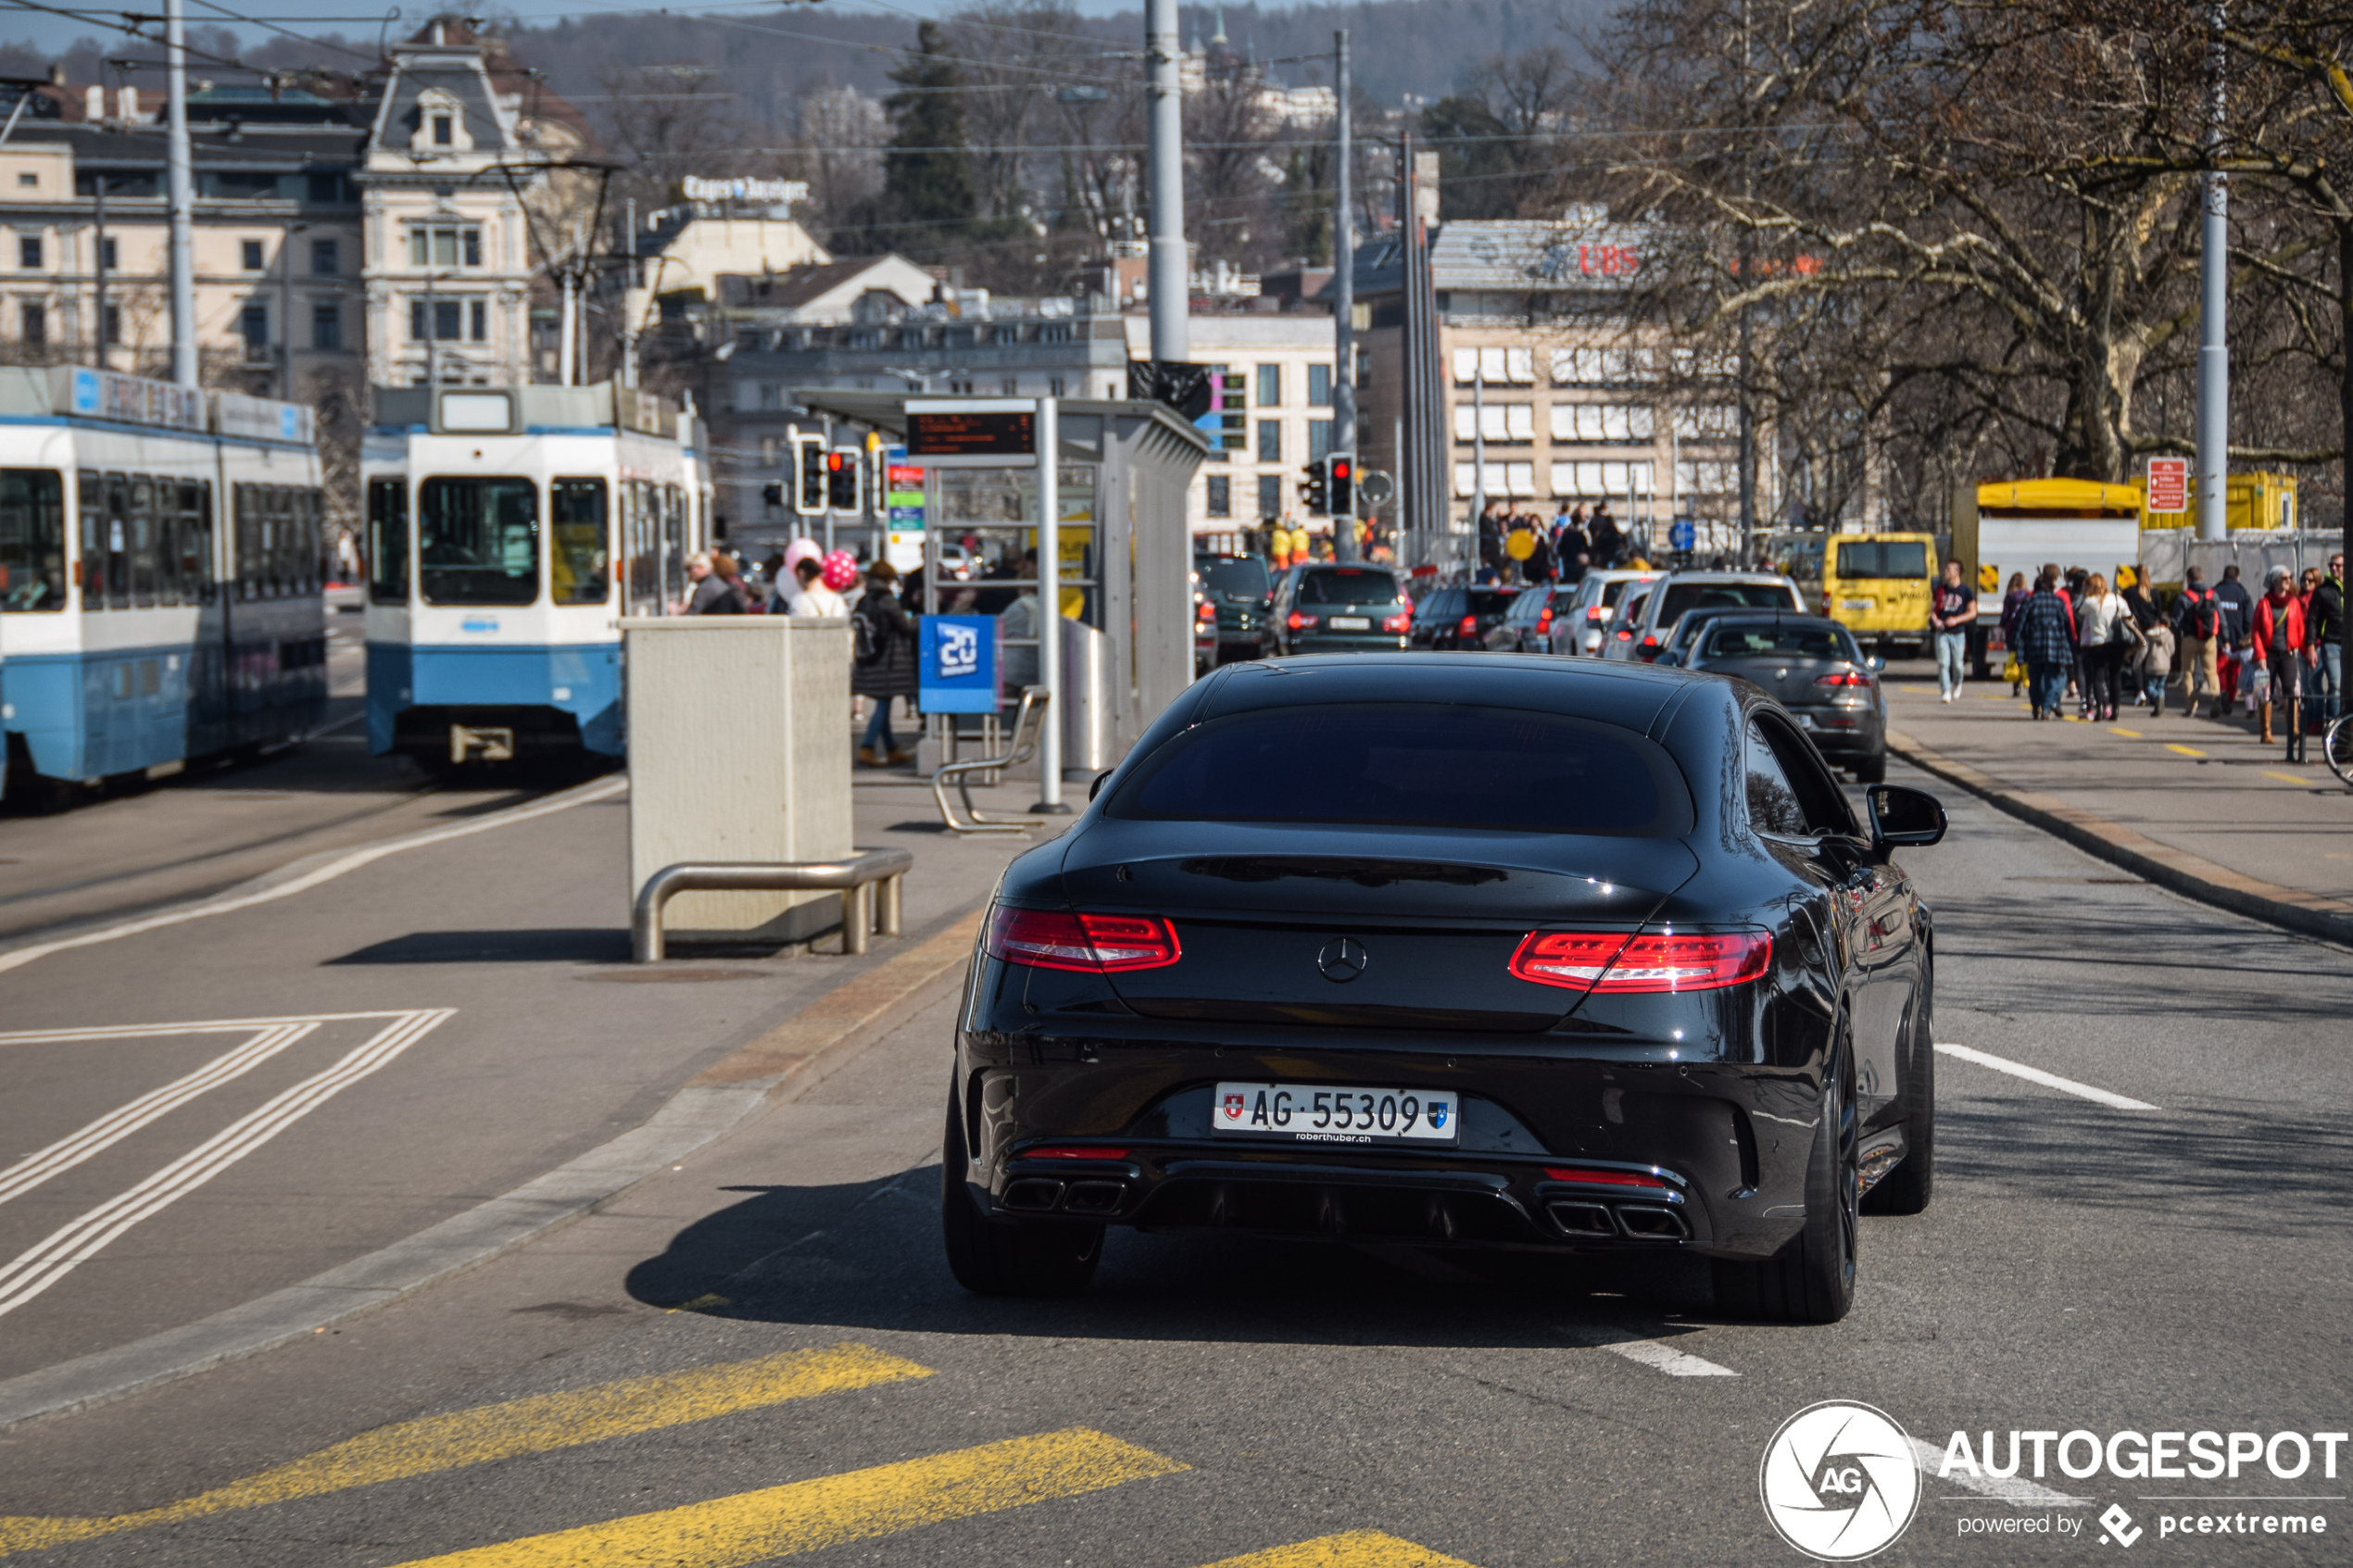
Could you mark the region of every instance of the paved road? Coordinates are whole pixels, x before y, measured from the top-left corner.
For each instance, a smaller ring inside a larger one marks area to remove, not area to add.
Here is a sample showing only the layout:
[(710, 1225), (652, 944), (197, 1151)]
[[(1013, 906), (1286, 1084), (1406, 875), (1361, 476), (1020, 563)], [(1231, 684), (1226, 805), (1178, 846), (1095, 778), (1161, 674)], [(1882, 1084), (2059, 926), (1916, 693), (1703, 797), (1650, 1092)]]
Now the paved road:
[[(313, 1340), (90, 1413), (0, 1432), (0, 1547), (30, 1562), (341, 1565), (591, 1562), (1195, 1565), (1799, 1562), (1767, 1529), (1755, 1491), (1766, 1440), (1791, 1413), (1824, 1398), (1870, 1401), (1940, 1449), (1954, 1431), (2345, 1431), (2353, 1385), (2348, 1323), (2347, 955), (2187, 905), (1958, 798), (1952, 840), (1906, 862), (1939, 911), (1939, 1040), (2061, 1079), (2060, 1086), (1944, 1055), (1940, 1196), (1925, 1217), (1867, 1220), (1857, 1309), (1834, 1328), (1767, 1327), (1716, 1317), (1697, 1275), (1462, 1266), (1426, 1251), (1116, 1236), (1093, 1294), (1057, 1305), (977, 1302), (949, 1281), (936, 1245), (937, 1131), (949, 1018), (917, 1017), (828, 1083), (543, 1243)], [(1911, 1529), (1880, 1562), (2012, 1562), (2104, 1551), (2099, 1512), (2120, 1503), (2141, 1554), (2194, 1562), (2346, 1561), (2345, 1455), (2334, 1478), (2276, 1479), (2258, 1463), (2232, 1482), (2045, 1478), (2006, 1498), (1931, 1477)], [(2160, 1516), (2181, 1511), (2325, 1517), (2324, 1537), (2161, 1538)], [(590, 986), (543, 984), (513, 967), (550, 1063), (563, 1060)], [(714, 1034), (724, 986), (661, 993), (669, 1022)], [(459, 1098), (535, 1117), (546, 1085), (484, 1079)], [(598, 1036), (610, 1072), (640, 1017), (624, 1012)], [(2017, 1518), (2050, 1534), (1964, 1536), (1962, 1522)], [(434, 1076), (463, 1075), (480, 1039), (437, 1061)], [(440, 1133), (426, 1157), (461, 1153), (463, 1134)], [(599, 1011), (634, 1002), (597, 987)]]

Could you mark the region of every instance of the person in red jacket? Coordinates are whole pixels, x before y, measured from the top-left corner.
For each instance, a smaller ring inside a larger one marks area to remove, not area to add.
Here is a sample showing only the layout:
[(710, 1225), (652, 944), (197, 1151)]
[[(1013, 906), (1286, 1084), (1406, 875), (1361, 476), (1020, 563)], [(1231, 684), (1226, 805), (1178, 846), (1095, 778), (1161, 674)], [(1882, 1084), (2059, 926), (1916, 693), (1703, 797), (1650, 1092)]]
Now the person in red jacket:
[(2307, 641), (2303, 601), (2295, 594), (2291, 571), (2284, 567), (2273, 567), (2267, 575), (2265, 594), (2255, 608), (2252, 631), (2256, 664), (2270, 672), (2260, 709), (2261, 741), (2272, 742), (2272, 713), (2277, 706), (2291, 734), (2297, 733), (2304, 649)]

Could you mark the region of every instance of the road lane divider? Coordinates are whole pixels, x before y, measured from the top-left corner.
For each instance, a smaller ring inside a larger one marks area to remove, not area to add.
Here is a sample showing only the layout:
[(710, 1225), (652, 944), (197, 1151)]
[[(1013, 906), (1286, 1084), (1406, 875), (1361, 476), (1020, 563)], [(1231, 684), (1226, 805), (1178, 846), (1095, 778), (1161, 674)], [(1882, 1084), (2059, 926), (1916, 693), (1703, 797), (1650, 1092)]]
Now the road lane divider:
[[(265, 1026), (241, 1046), (192, 1073), (160, 1086), (0, 1171), (0, 1203), (7, 1202), (95, 1156), (210, 1089), (230, 1083), (310, 1035), (319, 1027), (315, 1020)], [(0, 1035), (0, 1046), (51, 1038), (34, 1032)]]
[(1940, 1042), (1933, 1047), (1937, 1052), (2095, 1102), (2127, 1110), (2158, 1111), (2160, 1107), (2050, 1073), (2029, 1065), (1958, 1045)]
[(730, 1568), (1100, 1490), (1189, 1470), (1188, 1465), (1094, 1430), (1076, 1427), (724, 1497), (707, 1501), (422, 1559), (400, 1568), (579, 1568), (582, 1564), (658, 1563), (666, 1568)]
[(1380, 1531), (1346, 1532), (1222, 1560), (1204, 1568), (1474, 1568), (1469, 1563)]
[(1956, 1469), (1952, 1474), (1944, 1474), (1946, 1451), (1920, 1438), (1910, 1438), (1917, 1467), (1925, 1479), (1955, 1485), (1991, 1499), (2022, 1508), (2089, 1507), (2094, 1499), (2066, 1494), (2015, 1476), (2003, 1477)]
[(1559, 1332), (1576, 1343), (1609, 1351), (1638, 1364), (1676, 1377), (1737, 1377), (1738, 1372), (1676, 1348), (1654, 1337), (1619, 1325), (1589, 1323), (1560, 1325)]
[(824, 1395), (934, 1376), (933, 1369), (854, 1342), (612, 1382), (575, 1390), (532, 1396), (381, 1427), (296, 1461), (170, 1504), (109, 1517), (0, 1517), (0, 1556), (235, 1511), (256, 1508), (670, 1428)]
[(193, 921), (241, 910), (303, 893), (392, 855), (510, 825), (616, 796), (627, 788), (625, 775), (585, 785), (535, 803), (494, 812), (465, 822), (397, 837), (332, 856), (322, 863), (290, 875), (272, 873), (246, 891), (0, 952), (0, 972), (10, 971), (49, 955), (104, 943)]
[(404, 1013), (324, 1071), (293, 1085), (121, 1194), (78, 1217), (0, 1267), (0, 1316), (32, 1300), (133, 1226), (191, 1193), (261, 1147), (346, 1087), (378, 1072), (454, 1013), (454, 1009), (431, 1009)]

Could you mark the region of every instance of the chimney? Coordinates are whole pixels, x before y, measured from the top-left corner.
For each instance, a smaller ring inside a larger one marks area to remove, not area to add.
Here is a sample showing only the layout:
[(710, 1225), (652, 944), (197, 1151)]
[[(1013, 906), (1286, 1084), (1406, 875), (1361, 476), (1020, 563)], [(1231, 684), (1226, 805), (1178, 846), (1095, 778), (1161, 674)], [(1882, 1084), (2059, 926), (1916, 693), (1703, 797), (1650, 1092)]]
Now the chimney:
[(1415, 184), (1418, 215), (1424, 222), (1435, 224), (1441, 220), (1441, 156), (1436, 153), (1416, 153), (1416, 157)]
[(128, 122), (138, 120), (140, 117), (139, 89), (132, 85), (124, 85), (118, 90), (118, 114), (120, 119)]
[(84, 119), (94, 122), (103, 119), (106, 113), (104, 86), (93, 84), (84, 90)]
[(65, 69), (61, 63), (55, 63), (49, 68), (48, 78), (50, 85), (59, 88), (64, 88), (67, 84)]

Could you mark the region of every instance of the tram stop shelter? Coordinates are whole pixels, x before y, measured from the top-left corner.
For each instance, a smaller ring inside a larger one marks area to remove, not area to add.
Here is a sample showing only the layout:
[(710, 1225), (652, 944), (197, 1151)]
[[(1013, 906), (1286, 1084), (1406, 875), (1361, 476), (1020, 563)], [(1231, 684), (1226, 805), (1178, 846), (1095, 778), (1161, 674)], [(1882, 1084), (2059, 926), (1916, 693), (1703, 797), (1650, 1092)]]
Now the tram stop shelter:
[[(1209, 446), (1204, 436), (1172, 408), (1151, 401), (1058, 399), (1056, 556), (1063, 636), (1058, 701), (1063, 777), (1087, 778), (1115, 764), (1195, 675), (1188, 488)], [(886, 521), (903, 558), (911, 533), (920, 533), (924, 614), (997, 615), (1001, 627), (1007, 709), (1026, 684), (1039, 684), (1038, 581), (1022, 566), (1038, 553), (1039, 470), (1037, 456), (903, 454), (887, 454), (891, 469), (922, 470), (922, 508), (890, 506)], [(933, 414), (963, 403), (981, 409), (1028, 406), (1032, 400), (811, 389), (790, 394), (798, 406), (875, 431), (895, 449), (908, 445), (911, 405)], [(953, 716), (927, 717), (928, 759), (955, 755)], [(885, 519), (876, 508), (874, 556), (882, 557)]]

